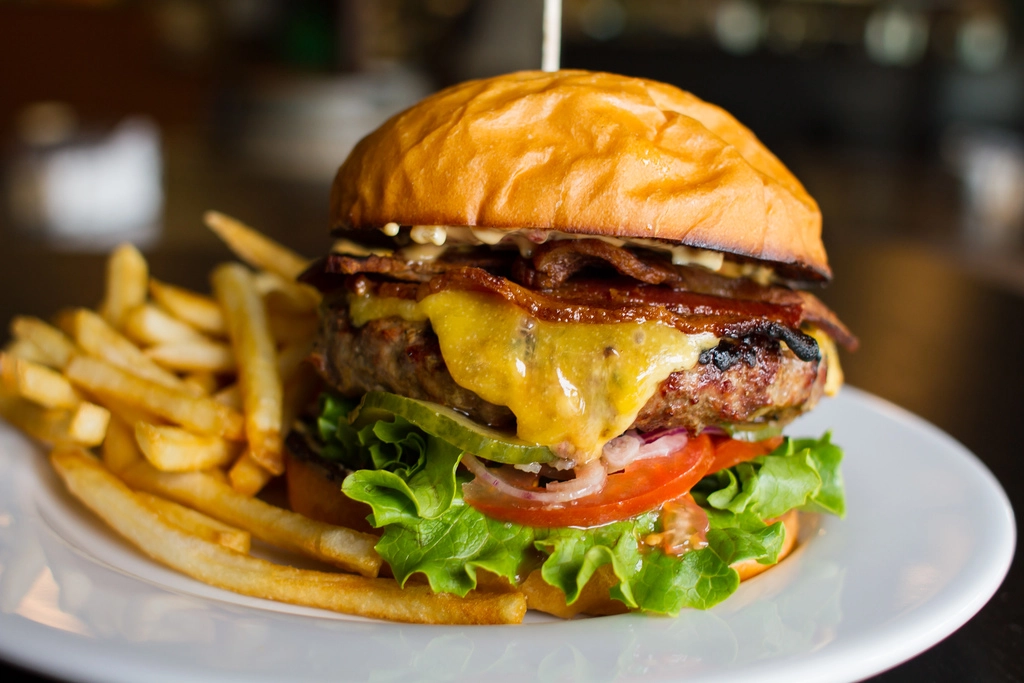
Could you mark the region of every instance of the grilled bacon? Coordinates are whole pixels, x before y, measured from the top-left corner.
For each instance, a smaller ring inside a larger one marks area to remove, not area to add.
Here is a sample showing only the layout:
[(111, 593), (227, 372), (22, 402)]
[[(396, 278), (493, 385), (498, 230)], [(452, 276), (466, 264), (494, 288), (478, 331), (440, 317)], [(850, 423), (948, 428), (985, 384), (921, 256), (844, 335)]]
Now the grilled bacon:
[[(528, 259), (513, 251), (484, 249), (450, 250), (432, 261), (408, 262), (394, 256), (355, 257), (332, 253), (312, 266), (303, 279), (323, 291), (354, 286), (351, 275), (376, 275), (395, 285), (387, 296), (412, 297), (412, 288), (401, 283), (420, 283), (419, 298), (447, 288), (491, 292), (545, 320), (569, 322), (614, 322), (648, 320), (660, 321), (690, 334), (705, 332), (736, 339), (759, 334), (785, 341), (803, 361), (817, 357), (816, 343), (799, 329), (805, 323), (815, 324), (848, 349), (856, 349), (857, 339), (815, 295), (778, 286), (762, 285), (745, 278), (727, 278), (698, 267), (675, 266), (662, 255), (642, 249), (639, 253), (595, 239), (558, 240), (539, 245)], [(596, 267), (613, 269), (617, 274), (596, 279), (586, 275)]]

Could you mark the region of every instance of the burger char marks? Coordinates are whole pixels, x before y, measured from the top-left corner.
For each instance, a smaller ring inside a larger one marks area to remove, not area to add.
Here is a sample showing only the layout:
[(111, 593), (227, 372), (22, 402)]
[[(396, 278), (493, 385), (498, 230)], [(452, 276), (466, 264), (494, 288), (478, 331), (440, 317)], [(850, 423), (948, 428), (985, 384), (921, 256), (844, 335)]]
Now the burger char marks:
[[(800, 361), (790, 350), (762, 334), (729, 343), (729, 353), (738, 358), (723, 371), (713, 360), (670, 375), (643, 408), (632, 427), (644, 431), (681, 427), (697, 431), (707, 425), (789, 419), (812, 407), (822, 395), (825, 376), (825, 363)], [(371, 390), (381, 390), (447, 405), (482, 423), (501, 428), (513, 428), (516, 420), (510, 410), (487, 402), (455, 383), (445, 365), (436, 339), (428, 323), (389, 318), (376, 319), (357, 329), (350, 324), (344, 296), (330, 296), (323, 317), (324, 330), (313, 353), (313, 362), (328, 383), (344, 393), (356, 394)]]
[[(488, 403), (472, 392), (456, 384), (446, 367), (436, 337), (426, 322), (407, 322), (395, 317), (374, 320), (357, 329), (350, 324), (344, 291), (339, 290), (325, 301), (322, 329), (311, 356), (313, 364), (329, 385), (345, 394), (359, 394), (368, 391), (387, 391), (418, 399), (446, 404), (488, 425), (506, 427), (514, 424), (514, 417), (507, 408)], [(361, 280), (362, 286), (371, 286), (367, 280)]]

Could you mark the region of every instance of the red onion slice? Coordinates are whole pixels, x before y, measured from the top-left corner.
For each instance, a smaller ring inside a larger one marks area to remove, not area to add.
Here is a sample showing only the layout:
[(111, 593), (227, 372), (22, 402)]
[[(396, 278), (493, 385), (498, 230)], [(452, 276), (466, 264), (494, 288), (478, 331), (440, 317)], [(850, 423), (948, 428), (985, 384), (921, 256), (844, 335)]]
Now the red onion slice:
[(602, 459), (606, 466), (607, 471), (614, 472), (621, 470), (634, 461), (639, 453), (644, 442), (635, 432), (628, 432), (607, 442), (603, 448)]
[(634, 431), (630, 431), (608, 442), (603, 449), (602, 458), (608, 472), (613, 473), (624, 469), (633, 462), (650, 458), (663, 457), (677, 453), (684, 448), (689, 440), (689, 436), (685, 429), (665, 431), (659, 438), (648, 441)]
[(676, 453), (683, 449), (689, 440), (689, 436), (687, 432), (683, 431), (664, 436), (654, 441), (649, 442), (641, 446), (635, 460), (662, 457)]
[(603, 489), (608, 477), (603, 464), (599, 461), (593, 461), (579, 468), (574, 479), (562, 482), (552, 482), (543, 488), (536, 487), (522, 488), (513, 483), (513, 479), (517, 478), (522, 481), (521, 473), (509, 468), (514, 474), (507, 472), (505, 467), (491, 469), (486, 467), (474, 456), (467, 453), (462, 458), (463, 463), (477, 477), (476, 482), (518, 499), (547, 504), (557, 504), (579, 499), (598, 492)]
[(671, 428), (666, 428), (647, 432), (639, 436), (643, 439), (644, 443), (650, 443), (667, 436), (671, 436), (682, 433), (684, 434), (688, 434), (687, 428), (683, 427), (675, 427)]

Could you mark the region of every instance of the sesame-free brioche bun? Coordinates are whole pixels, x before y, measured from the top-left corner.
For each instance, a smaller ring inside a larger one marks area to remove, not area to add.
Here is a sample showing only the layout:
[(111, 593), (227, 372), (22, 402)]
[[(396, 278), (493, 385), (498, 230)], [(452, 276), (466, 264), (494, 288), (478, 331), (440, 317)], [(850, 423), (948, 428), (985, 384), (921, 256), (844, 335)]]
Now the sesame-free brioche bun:
[(332, 227), (348, 229), (375, 229), (387, 224), (553, 229), (570, 233), (659, 239), (773, 263), (787, 278), (827, 281), (831, 275), (821, 237), (821, 215), (816, 203), (783, 164), (727, 112), (673, 86), (644, 79), (581, 71), (521, 72), (463, 83), (440, 91), (394, 117), (361, 140), (338, 171), (331, 194)]

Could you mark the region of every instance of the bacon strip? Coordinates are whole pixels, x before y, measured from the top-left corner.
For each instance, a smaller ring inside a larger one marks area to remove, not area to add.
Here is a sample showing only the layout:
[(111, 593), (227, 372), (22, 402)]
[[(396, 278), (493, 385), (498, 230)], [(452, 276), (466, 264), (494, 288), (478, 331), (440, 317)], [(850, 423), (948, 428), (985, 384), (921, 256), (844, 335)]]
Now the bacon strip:
[(649, 284), (678, 284), (681, 276), (671, 264), (663, 260), (645, 260), (630, 251), (596, 239), (555, 240), (541, 245), (535, 249), (531, 259), (532, 268), (526, 265), (526, 260), (517, 261), (513, 276), (521, 283), (533, 289), (553, 289), (559, 287), (580, 271), (588, 267), (607, 263), (616, 269), (619, 273)]
[(523, 309), (539, 319), (555, 322), (605, 323), (658, 321), (674, 327), (687, 334), (712, 333), (719, 337), (744, 338), (757, 333), (785, 341), (800, 359), (809, 360), (821, 358), (815, 341), (797, 329), (798, 310), (772, 304), (732, 300), (644, 285), (635, 285), (619, 288), (605, 281), (573, 284), (570, 289), (555, 290), (551, 293), (538, 293), (478, 268), (465, 268), (440, 275), (421, 285), (419, 298), (450, 289), (476, 291), (494, 294)]
[(791, 306), (802, 310), (798, 323), (809, 322), (816, 324), (851, 352), (857, 348), (858, 341), (832, 311), (810, 292), (794, 290), (779, 286), (765, 286), (745, 278), (728, 278), (700, 268), (674, 266), (661, 254), (647, 252), (641, 255), (597, 239), (550, 241), (536, 248), (531, 259), (532, 268), (525, 260), (516, 263), (513, 269), (514, 278), (531, 289), (557, 289), (586, 267), (607, 264), (621, 274), (648, 284), (668, 286), (672, 289), (724, 298)]
[[(322, 258), (304, 274), (302, 280), (326, 292), (343, 287), (358, 290), (368, 287), (389, 289), (380, 295), (410, 297), (418, 282), (419, 298), (448, 288), (491, 292), (545, 320), (580, 322), (660, 321), (688, 333), (711, 332), (718, 336), (739, 339), (756, 333), (784, 340), (799, 356), (817, 355), (815, 342), (798, 330), (803, 323), (815, 323), (846, 348), (854, 350), (858, 341), (830, 310), (812, 294), (779, 286), (765, 286), (744, 278), (727, 278), (696, 267), (677, 267), (655, 252), (639, 254), (595, 239), (553, 241), (538, 247), (530, 260), (520, 258), (516, 252), (487, 250), (451, 251), (432, 261), (409, 262), (393, 257), (370, 256), (363, 259), (334, 253)], [(595, 265), (612, 267), (624, 277), (593, 279), (575, 277), (584, 269)], [(391, 285), (366, 278), (377, 274), (389, 279)], [(506, 273), (521, 284), (505, 278)]]
[(462, 251), (449, 251), (435, 259), (420, 261), (406, 261), (393, 256), (380, 256), (356, 257), (332, 252), (313, 263), (299, 279), (325, 292), (343, 286), (346, 276), (364, 273), (381, 274), (397, 280), (412, 282), (425, 282), (437, 275), (469, 266), (485, 268), (493, 272), (504, 272), (510, 268), (514, 253), (476, 250), (470, 252)]

